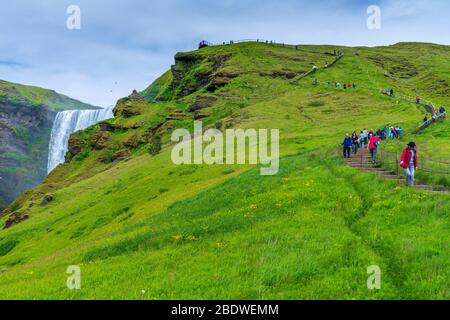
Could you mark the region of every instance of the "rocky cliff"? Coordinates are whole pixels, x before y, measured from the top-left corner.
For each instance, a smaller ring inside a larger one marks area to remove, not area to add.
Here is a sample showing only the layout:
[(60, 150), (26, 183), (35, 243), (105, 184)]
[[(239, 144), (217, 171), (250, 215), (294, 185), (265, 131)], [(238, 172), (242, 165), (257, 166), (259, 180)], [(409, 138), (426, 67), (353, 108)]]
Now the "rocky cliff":
[(46, 176), (46, 168), (48, 143), (52, 125), (56, 113), (46, 108), (31, 108), (25, 105), (16, 105), (0, 102), (0, 210), (2, 206), (13, 201), (21, 192), (37, 185)]
[(48, 90), (6, 82), (0, 80), (0, 211), (3, 209), (24, 191), (34, 187), (44, 179), (47, 173), (48, 146), (53, 122), (58, 111), (77, 108), (84, 109), (93, 107)]

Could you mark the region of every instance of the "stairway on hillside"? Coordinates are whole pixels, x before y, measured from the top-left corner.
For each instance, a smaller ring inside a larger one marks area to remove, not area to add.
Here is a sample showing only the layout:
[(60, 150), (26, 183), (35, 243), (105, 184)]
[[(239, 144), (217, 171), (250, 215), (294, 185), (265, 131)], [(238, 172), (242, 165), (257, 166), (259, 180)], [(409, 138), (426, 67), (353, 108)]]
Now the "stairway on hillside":
[(442, 121), (445, 120), (447, 115), (446, 112), (442, 113), (438, 112), (436, 105), (433, 102), (429, 101), (425, 103), (421, 100), (420, 102), (417, 102), (415, 98), (403, 95), (394, 95), (393, 98), (400, 100), (423, 107), (430, 115), (432, 119), (429, 119), (427, 123), (421, 123), (421, 124), (414, 133), (417, 133), (433, 124), (438, 121)]
[[(346, 164), (363, 171), (368, 172), (372, 172), (377, 174), (383, 178), (397, 182), (400, 186), (401, 184), (406, 185), (405, 179), (399, 174), (394, 173), (387, 170), (378, 166), (377, 164), (373, 164), (371, 156), (368, 149), (364, 148), (359, 150), (355, 156), (352, 152), (350, 159), (345, 159)], [(417, 184), (414, 187), (415, 189), (430, 192), (441, 192), (448, 193), (450, 190), (438, 190), (442, 188), (436, 186), (423, 184), (416, 181)], [(398, 172), (404, 172), (402, 170)]]

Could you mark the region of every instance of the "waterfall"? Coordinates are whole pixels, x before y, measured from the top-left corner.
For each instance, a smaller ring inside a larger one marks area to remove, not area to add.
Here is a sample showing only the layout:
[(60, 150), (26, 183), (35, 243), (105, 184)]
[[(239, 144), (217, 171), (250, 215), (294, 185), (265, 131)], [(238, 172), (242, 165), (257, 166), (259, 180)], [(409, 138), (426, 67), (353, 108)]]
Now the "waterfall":
[(102, 109), (94, 110), (79, 110), (63, 111), (58, 113), (53, 124), (50, 140), (47, 169), (49, 173), (65, 160), (65, 155), (68, 150), (68, 142), (71, 134), (77, 131), (85, 129), (99, 122), (113, 117), (113, 106)]

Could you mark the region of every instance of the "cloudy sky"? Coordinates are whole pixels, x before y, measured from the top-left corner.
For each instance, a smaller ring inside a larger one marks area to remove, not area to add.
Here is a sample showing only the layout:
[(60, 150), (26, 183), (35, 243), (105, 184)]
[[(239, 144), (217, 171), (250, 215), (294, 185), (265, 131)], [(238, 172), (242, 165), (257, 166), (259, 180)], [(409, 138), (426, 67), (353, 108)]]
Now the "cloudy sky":
[[(114, 105), (117, 99), (127, 95), (134, 89), (142, 90), (166, 70), (170, 68), (175, 52), (194, 50), (199, 42), (204, 39), (213, 42), (259, 38), (295, 44), (385, 45), (403, 41), (418, 41), (450, 44), (450, 0), (315, 0), (124, 0), (3, 0), (0, 12), (0, 79), (49, 88), (86, 102), (101, 106)], [(371, 5), (378, 5), (381, 9), (381, 30), (371, 30), (367, 29), (367, 8)], [(81, 30), (69, 30), (65, 24), (69, 16), (66, 9), (71, 5), (77, 5), (81, 10)]]

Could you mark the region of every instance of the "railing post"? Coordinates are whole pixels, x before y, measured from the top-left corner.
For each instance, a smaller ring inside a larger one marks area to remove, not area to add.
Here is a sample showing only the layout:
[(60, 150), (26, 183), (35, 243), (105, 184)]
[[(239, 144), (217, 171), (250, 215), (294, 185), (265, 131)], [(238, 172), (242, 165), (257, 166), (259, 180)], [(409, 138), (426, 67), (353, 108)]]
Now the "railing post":
[(364, 150), (361, 150), (360, 161), (361, 170), (363, 169), (364, 155)]
[(396, 168), (397, 176), (399, 176), (399, 163), (398, 152), (396, 149)]

